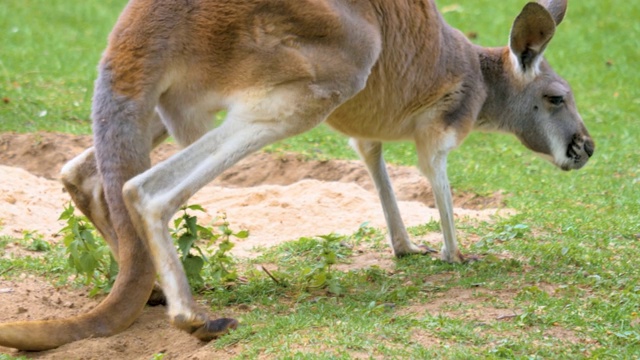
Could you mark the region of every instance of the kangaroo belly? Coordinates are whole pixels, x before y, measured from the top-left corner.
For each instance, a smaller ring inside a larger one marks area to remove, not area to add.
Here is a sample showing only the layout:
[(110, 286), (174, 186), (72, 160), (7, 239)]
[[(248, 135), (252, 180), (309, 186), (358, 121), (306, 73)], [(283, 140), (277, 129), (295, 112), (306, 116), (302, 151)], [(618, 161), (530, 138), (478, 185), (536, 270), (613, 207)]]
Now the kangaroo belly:
[(389, 141), (408, 140), (412, 138), (412, 130), (414, 127), (414, 122), (411, 118), (385, 108), (383, 104), (373, 102), (351, 101), (344, 104), (337, 109), (327, 118), (326, 122), (329, 126), (346, 135), (352, 137), (366, 139), (373, 139), (385, 141)]

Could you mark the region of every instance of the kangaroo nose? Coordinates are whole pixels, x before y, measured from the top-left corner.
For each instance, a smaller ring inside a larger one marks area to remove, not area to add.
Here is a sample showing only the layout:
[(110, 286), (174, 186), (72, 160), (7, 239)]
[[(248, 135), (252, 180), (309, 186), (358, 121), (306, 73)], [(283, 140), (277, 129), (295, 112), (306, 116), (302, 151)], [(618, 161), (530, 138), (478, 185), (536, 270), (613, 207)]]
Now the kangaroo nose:
[(592, 139), (588, 138), (585, 141), (584, 145), (584, 149), (588, 156), (591, 157), (593, 154), (595, 149), (595, 145)]

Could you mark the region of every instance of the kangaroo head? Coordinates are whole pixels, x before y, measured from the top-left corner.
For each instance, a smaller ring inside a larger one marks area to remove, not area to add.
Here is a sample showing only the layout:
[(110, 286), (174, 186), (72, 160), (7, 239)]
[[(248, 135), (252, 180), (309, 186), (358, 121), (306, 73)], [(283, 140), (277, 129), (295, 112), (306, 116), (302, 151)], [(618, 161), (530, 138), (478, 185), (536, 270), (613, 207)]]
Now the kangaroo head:
[[(503, 80), (489, 86), (490, 95), (485, 108), (490, 109), (482, 115), (488, 115), (491, 119), (480, 119), (480, 126), (485, 121), (495, 128), (513, 133), (526, 147), (547, 159), (563, 170), (580, 169), (594, 152), (595, 146), (578, 112), (572, 92), (568, 83), (555, 73), (543, 56), (544, 50), (554, 35), (556, 27), (563, 19), (567, 4), (567, 0), (548, 0), (537, 3), (528, 3), (515, 20), (511, 31), (509, 46), (497, 54), (500, 59), (497, 63), (489, 60), (489, 67), (499, 67), (500, 75), (488, 75)], [(487, 71), (487, 66), (483, 65), (485, 76), (493, 71)]]

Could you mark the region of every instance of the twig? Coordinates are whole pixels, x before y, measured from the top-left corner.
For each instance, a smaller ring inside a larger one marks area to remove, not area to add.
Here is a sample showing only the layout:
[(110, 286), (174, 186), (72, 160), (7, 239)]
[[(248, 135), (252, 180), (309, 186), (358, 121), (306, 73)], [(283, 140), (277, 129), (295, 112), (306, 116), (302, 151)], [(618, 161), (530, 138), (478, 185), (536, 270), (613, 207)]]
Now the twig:
[(279, 285), (283, 285), (278, 279), (271, 274), (269, 270), (268, 270), (263, 266), (261, 266), (261, 268), (275, 283)]
[(11, 266), (7, 268), (0, 272), (0, 276), (3, 275), (8, 272), (14, 269), (15, 267), (16, 266)]
[(503, 320), (515, 318), (519, 316), (520, 315), (513, 313), (515, 314), (509, 315), (503, 315), (496, 318), (496, 320)]

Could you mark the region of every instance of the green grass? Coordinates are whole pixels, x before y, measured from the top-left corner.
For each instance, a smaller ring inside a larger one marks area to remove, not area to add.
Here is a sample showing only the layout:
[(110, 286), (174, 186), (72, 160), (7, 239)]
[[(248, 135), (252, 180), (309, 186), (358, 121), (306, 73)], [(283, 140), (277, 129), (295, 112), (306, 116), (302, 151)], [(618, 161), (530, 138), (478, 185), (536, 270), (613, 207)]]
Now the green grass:
[[(15, 238), (7, 236), (0, 236), (0, 275), (10, 277), (14, 277), (26, 272), (32, 273), (50, 279), (60, 285), (67, 284), (68, 277), (72, 275), (72, 271), (67, 265), (64, 247), (58, 244), (53, 245), (33, 246), (40, 243), (43, 238), (39, 235), (35, 236), (35, 241), (33, 233), (23, 235), (23, 238)], [(19, 249), (19, 252), (15, 252), (14, 249)]]
[(125, 2), (112, 0), (80, 2), (71, 4), (65, 1), (55, 0), (45, 3), (39, 0), (9, 1), (0, 3), (0, 47), (2, 54), (0, 58), (0, 95), (4, 101), (0, 105), (0, 131), (13, 130), (23, 132), (41, 130), (88, 134), (91, 97), (98, 59), (105, 45), (108, 33)]
[[(419, 256), (395, 261), (393, 271), (376, 268), (336, 274), (346, 292), (340, 296), (303, 289), (299, 272), (318, 263), (318, 257), (300, 241), (268, 251), (261, 260), (278, 266), (278, 274), (292, 286), (282, 287), (259, 272), (246, 271), (249, 283), (235, 286), (234, 291), (214, 291), (206, 296), (216, 308), (247, 303), (256, 309), (240, 316), (246, 326), (212, 344), (218, 348), (240, 343), (243, 357), (313, 358), (345, 358), (356, 356), (465, 359), (476, 358), (636, 358), (640, 356), (640, 271), (637, 264), (640, 253), (640, 133), (636, 119), (640, 111), (640, 51), (640, 2), (613, 5), (598, 0), (571, 1), (567, 16), (545, 54), (555, 70), (572, 84), (580, 111), (597, 145), (595, 156), (582, 171), (565, 173), (533, 155), (509, 135), (473, 134), (450, 156), (449, 175), (454, 190), (490, 194), (500, 190), (507, 194), (507, 205), (518, 210), (518, 215), (489, 224), (461, 220), (458, 227), (462, 244), (469, 244), (468, 239), (481, 239), (465, 251), (488, 254), (482, 262), (462, 266), (446, 264)], [(0, 5), (0, 99), (0, 131), (30, 132), (40, 130), (89, 134), (90, 100), (96, 65), (110, 29), (125, 1), (89, 1), (70, 3), (61, 1), (5, 0)], [(457, 3), (461, 7), (444, 15), (450, 23), (467, 33), (478, 33), (476, 42), (487, 46), (505, 45), (512, 20), (525, 1), (438, 1), (440, 8)], [(267, 148), (271, 152), (294, 151), (311, 158), (356, 158), (343, 138), (324, 126)], [(480, 324), (465, 314), (464, 302), (458, 308), (419, 313), (407, 312), (412, 305), (424, 305), (460, 289), (475, 290), (488, 301), (473, 303), (470, 308), (516, 309), (517, 318)], [(387, 145), (385, 155), (389, 163), (412, 165), (417, 161), (412, 144)], [(38, 260), (1, 259), (0, 270), (11, 267), (47, 274), (50, 265)], [(355, 235), (345, 240), (375, 252), (385, 245), (384, 234), (377, 230), (367, 236)], [(410, 230), (414, 236), (438, 229), (432, 224)], [(356, 255), (345, 251), (340, 261), (347, 262)]]

